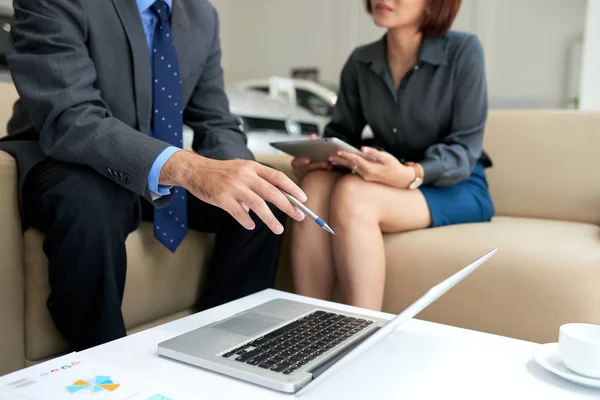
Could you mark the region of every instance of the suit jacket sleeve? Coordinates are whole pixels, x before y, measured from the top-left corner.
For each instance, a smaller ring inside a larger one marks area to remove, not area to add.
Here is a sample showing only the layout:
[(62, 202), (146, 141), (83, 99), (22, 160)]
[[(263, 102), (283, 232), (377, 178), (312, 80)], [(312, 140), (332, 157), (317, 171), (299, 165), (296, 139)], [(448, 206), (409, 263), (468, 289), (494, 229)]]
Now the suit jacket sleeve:
[[(69, 163), (86, 165), (130, 190), (152, 200), (148, 185), (148, 175), (156, 158), (168, 145), (136, 130), (114, 117), (95, 85), (97, 77), (95, 66), (89, 55), (86, 45), (87, 37), (87, 15), (83, 0), (14, 0), (14, 14), (7, 58), (14, 82), (23, 104), (40, 136), (40, 144), (45, 154), (51, 158)], [(115, 80), (119, 75), (120, 71), (115, 71)]]
[(219, 20), (215, 9), (211, 7), (212, 17), (214, 24), (214, 34), (209, 55), (202, 72), (184, 112), (184, 123), (194, 130), (193, 149), (199, 154), (206, 157), (219, 160), (238, 159), (254, 160), (253, 154), (247, 147), (247, 138), (239, 128), (229, 108), (229, 102), (225, 93), (223, 71), (221, 65), (221, 51), (219, 35)]

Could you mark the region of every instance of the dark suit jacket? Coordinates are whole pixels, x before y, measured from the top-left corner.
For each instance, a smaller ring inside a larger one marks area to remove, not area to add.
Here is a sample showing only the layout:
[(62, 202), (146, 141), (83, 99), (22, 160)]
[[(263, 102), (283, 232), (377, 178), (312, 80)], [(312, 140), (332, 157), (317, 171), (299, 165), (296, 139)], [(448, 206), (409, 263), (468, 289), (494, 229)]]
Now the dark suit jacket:
[[(148, 185), (148, 175), (155, 159), (169, 144), (150, 137), (152, 97), (150, 57), (142, 23), (135, 0), (15, 0), (10, 44), (7, 59), (20, 99), (15, 105), (13, 118), (9, 121), (7, 142), (0, 143), (0, 147), (15, 156), (20, 167), (21, 185), (31, 167), (48, 157), (69, 163), (86, 165), (120, 185), (152, 201)], [(195, 132), (193, 147), (200, 155), (215, 159), (253, 159), (246, 145), (246, 140), (229, 111), (229, 105), (224, 90), (217, 12), (207, 0), (175, 0), (173, 4), (171, 24), (180, 67), (184, 107), (184, 122)], [(166, 196), (157, 200), (156, 206), (164, 205), (171, 197)]]

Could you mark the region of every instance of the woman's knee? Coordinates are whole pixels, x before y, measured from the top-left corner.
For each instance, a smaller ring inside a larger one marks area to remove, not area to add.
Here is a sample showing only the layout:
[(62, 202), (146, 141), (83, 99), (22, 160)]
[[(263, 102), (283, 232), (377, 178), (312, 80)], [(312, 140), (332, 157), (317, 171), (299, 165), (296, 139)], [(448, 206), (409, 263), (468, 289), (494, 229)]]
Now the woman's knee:
[(301, 182), (301, 186), (308, 198), (306, 205), (309, 207), (315, 207), (314, 212), (327, 213), (329, 209), (329, 204), (332, 191), (340, 176), (339, 174), (329, 171), (314, 171), (305, 176)]
[(331, 218), (339, 224), (341, 222), (369, 216), (373, 210), (368, 206), (368, 196), (365, 192), (367, 183), (361, 178), (354, 175), (346, 175), (339, 180), (333, 189), (331, 197), (331, 206), (330, 210)]
[(302, 189), (306, 191), (318, 191), (322, 190), (324, 186), (330, 185), (331, 177), (331, 171), (321, 171), (317, 170), (308, 174), (302, 179), (301, 184)]

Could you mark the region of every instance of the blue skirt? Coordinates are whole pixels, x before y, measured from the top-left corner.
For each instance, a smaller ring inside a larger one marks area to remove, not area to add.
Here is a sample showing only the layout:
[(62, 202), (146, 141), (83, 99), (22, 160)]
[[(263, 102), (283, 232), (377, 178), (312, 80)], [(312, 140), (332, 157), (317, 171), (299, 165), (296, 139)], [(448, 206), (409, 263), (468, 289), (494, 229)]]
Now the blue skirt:
[(432, 220), (432, 227), (465, 223), (485, 222), (490, 221), (494, 214), (494, 207), (489, 192), (483, 164), (479, 161), (476, 165), (469, 179), (452, 186), (446, 187), (422, 186), (420, 189), (424, 195), (429, 208)]

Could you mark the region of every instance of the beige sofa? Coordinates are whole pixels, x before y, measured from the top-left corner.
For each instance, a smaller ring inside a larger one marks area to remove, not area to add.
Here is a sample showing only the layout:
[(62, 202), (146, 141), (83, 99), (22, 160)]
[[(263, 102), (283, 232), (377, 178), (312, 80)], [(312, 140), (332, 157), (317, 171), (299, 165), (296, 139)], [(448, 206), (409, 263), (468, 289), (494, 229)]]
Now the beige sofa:
[[(498, 247), (498, 254), (484, 267), (421, 314), (419, 318), (540, 342), (555, 341), (559, 324), (572, 321), (600, 322), (600, 169), (594, 164), (600, 145), (600, 114), (571, 111), (492, 111), (487, 126), (485, 147), (496, 163), (488, 174), (497, 214), (492, 223), (455, 226), (385, 236), (388, 269), (384, 311), (397, 312), (435, 283), (493, 247)], [(43, 234), (34, 230), (21, 233), (17, 200), (17, 167), (13, 158), (0, 151), (0, 321), (0, 375), (58, 355), (65, 350), (65, 345), (53, 326), (45, 305), (49, 289), (47, 282), (47, 261), (42, 251)], [(128, 329), (133, 332), (190, 314), (201, 290), (203, 268), (211, 249), (213, 238), (193, 231), (174, 256), (155, 243), (149, 224), (144, 225), (127, 239), (129, 265), (123, 310)], [(0, 84), (0, 137), (4, 131), (16, 93), (12, 85)], [(283, 290), (291, 290), (288, 243), (285, 244), (277, 286)], [(289, 157), (259, 156), (264, 160), (289, 173)]]

